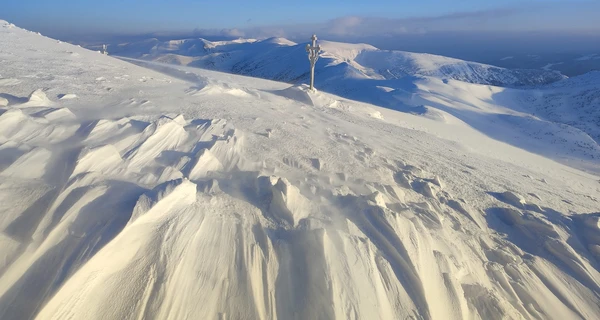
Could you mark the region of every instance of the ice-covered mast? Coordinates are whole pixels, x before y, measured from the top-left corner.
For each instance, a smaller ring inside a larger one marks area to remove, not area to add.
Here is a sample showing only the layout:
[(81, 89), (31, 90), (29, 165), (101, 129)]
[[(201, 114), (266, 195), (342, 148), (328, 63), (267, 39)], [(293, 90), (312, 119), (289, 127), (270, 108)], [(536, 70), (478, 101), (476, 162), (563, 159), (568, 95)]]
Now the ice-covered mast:
[(321, 49), (316, 43), (317, 39), (317, 35), (313, 35), (311, 39), (312, 41), (312, 45), (307, 43), (306, 48), (307, 53), (308, 51), (308, 56), (311, 66), (310, 87), (310, 91), (314, 90), (314, 71), (315, 65), (319, 57), (319, 53)]

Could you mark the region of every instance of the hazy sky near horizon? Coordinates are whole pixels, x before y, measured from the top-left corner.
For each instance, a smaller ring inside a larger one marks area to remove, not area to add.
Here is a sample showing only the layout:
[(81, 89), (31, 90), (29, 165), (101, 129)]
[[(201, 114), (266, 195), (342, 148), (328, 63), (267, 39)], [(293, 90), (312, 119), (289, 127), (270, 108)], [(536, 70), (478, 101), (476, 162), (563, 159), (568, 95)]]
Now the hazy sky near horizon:
[(0, 17), (25, 28), (50, 34), (111, 33), (129, 34), (148, 32), (181, 31), (197, 30), (232, 36), (286, 36), (308, 30), (342, 36), (367, 36), (371, 34), (391, 34), (422, 33), (442, 30), (479, 31), (516, 31), (553, 30), (579, 32), (600, 30), (600, 1), (570, 0), (452, 0), (422, 0), (418, 1), (394, 0), (333, 0), (329, 1), (305, 0), (292, 2), (279, 0), (224, 0), (220, 1), (178, 0), (110, 0), (98, 1), (76, 0), (5, 0), (0, 2)]

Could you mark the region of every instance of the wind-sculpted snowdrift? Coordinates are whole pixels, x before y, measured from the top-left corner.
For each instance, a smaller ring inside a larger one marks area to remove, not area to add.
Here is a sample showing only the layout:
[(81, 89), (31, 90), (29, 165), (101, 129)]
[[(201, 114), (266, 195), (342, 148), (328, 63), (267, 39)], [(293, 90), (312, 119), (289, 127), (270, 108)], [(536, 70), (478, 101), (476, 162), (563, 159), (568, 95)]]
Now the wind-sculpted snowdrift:
[[(473, 131), (466, 131), (481, 141), (465, 146), (435, 136), (433, 130), (447, 124), (384, 110), (278, 84), (209, 73), (200, 86), (175, 79), (163, 80), (157, 73), (34, 35), (0, 22), (0, 38), (12, 37), (11, 53), (43, 46), (50, 60), (66, 47), (103, 64), (102, 75), (81, 76), (82, 88), (74, 86), (64, 65), (28, 58), (26, 63), (65, 77), (64, 82), (50, 82), (64, 93), (79, 88), (76, 99), (58, 100), (47, 94), (21, 98), (10, 88), (11, 101), (0, 110), (0, 319), (482, 319), (513, 318), (594, 319), (600, 314), (600, 253), (598, 205), (598, 178), (495, 141)], [(466, 150), (488, 144), (521, 161), (517, 164)], [(98, 84), (112, 87), (111, 97), (121, 102), (95, 106), (82, 105), (82, 99), (93, 104)], [(39, 84), (17, 74), (28, 70), (6, 68), (27, 85)], [(433, 133), (406, 127), (403, 121), (410, 119), (415, 126), (427, 126)], [(455, 133), (471, 129), (456, 125), (449, 128)], [(0, 48), (0, 58), (6, 58), (7, 50)], [(223, 77), (229, 84), (209, 77)], [(240, 83), (254, 83), (254, 89)]]
[[(135, 130), (128, 118), (91, 123), (77, 135), (67, 124), (47, 122), (39, 132), (54, 131), (66, 132), (65, 140), (78, 141), (81, 146), (72, 151), (74, 160), (52, 163), (51, 158), (64, 158), (60, 151), (34, 148), (22, 155), (0, 174), (11, 177), (3, 195), (17, 197), (18, 186), (37, 182), (31, 178), (51, 179), (49, 173), (60, 168), (65, 171), (62, 186), (30, 196), (31, 206), (22, 213), (4, 217), (4, 265), (1, 307), (3, 318), (24, 319), (37, 314), (39, 319), (92, 318), (122, 319), (133, 315), (174, 319), (221, 316), (232, 318), (407, 318), (540, 317), (589, 318), (598, 313), (598, 244), (593, 235), (599, 232), (597, 215), (579, 216), (574, 220), (535, 205), (531, 207), (517, 195), (508, 192), (497, 197), (513, 207), (488, 209), (484, 216), (444, 189), (445, 182), (419, 168), (375, 156), (371, 159), (388, 178), (381, 181), (346, 181), (361, 188), (341, 188), (308, 179), (295, 185), (284, 178), (269, 174), (270, 169), (245, 157), (244, 134), (223, 120), (188, 120), (181, 116), (161, 118)], [(119, 138), (133, 143), (121, 148), (109, 143), (103, 128), (116, 126), (130, 133)], [(0, 133), (10, 142), (17, 136), (3, 126)], [(0, 115), (0, 121), (9, 121), (18, 108)], [(21, 113), (22, 122), (40, 121), (34, 116)], [(38, 137), (37, 143), (51, 144), (52, 136)], [(493, 229), (508, 234), (508, 239), (493, 233)], [(28, 168), (44, 167), (34, 175)]]

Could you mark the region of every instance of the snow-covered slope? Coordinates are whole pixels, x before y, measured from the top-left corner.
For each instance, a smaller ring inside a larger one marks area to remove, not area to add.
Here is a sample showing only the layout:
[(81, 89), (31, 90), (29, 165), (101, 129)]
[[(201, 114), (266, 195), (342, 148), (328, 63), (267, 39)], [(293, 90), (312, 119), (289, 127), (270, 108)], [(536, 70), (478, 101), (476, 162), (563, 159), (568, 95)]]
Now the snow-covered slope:
[[(323, 51), (321, 60), (316, 66), (317, 84), (324, 88), (332, 81), (342, 78), (378, 80), (390, 80), (408, 76), (434, 76), (474, 83), (504, 86), (513, 86), (534, 85), (550, 83), (565, 78), (558, 73), (541, 70), (513, 70), (472, 62), (428, 54), (381, 50), (369, 45), (320, 41)], [(110, 53), (116, 55), (193, 66), (275, 80), (290, 82), (307, 80), (305, 44), (296, 44), (283, 38), (272, 38), (260, 41), (240, 39), (236, 41), (211, 42), (203, 39), (192, 39), (162, 42), (155, 39), (138, 42), (109, 46)]]
[[(148, 69), (31, 33), (0, 21), (0, 308), (0, 319), (462, 319), (595, 319), (600, 313), (599, 177), (503, 142), (475, 124), (490, 124), (489, 115), (513, 112), (485, 102), (495, 88), (433, 78), (414, 80), (418, 98), (440, 107), (426, 117), (397, 112), (323, 93), (308, 93), (305, 87), (197, 69), (136, 61)], [(537, 143), (548, 150), (561, 149), (544, 138)], [(516, 140), (533, 139), (520, 131), (509, 131)], [(512, 128), (496, 123), (498, 133)], [(514, 110), (514, 118), (527, 118)]]
[(562, 123), (579, 129), (586, 133), (596, 141), (596, 143), (600, 143), (600, 71), (595, 71), (586, 74), (561, 81), (533, 90), (520, 91), (516, 90), (508, 90), (506, 96), (513, 96), (512, 103), (505, 100), (503, 95), (498, 97), (499, 102), (505, 102), (512, 108), (516, 110), (522, 110), (553, 122)]
[[(339, 95), (347, 98), (410, 113), (426, 113), (438, 109), (453, 115), (495, 138), (581, 168), (596, 170), (584, 162), (600, 158), (599, 131), (600, 116), (595, 109), (600, 79), (589, 75), (568, 79), (555, 72), (539, 70), (512, 70), (434, 55), (381, 50), (369, 45), (319, 41), (324, 50), (316, 68), (316, 84), (319, 90)], [(179, 65), (193, 66), (295, 83), (307, 82), (308, 64), (303, 44), (296, 44), (282, 38), (273, 38), (260, 41), (254, 39), (216, 42), (194, 39), (160, 42), (156, 39), (110, 47), (112, 54)], [(557, 150), (550, 150), (538, 142), (539, 139), (550, 140)], [(512, 130), (522, 131), (528, 139), (513, 135)], [(444, 96), (441, 103), (439, 96), (442, 91)]]
[(447, 121), (447, 114), (456, 117), (487, 136), (536, 153), (568, 165), (600, 174), (600, 146), (598, 142), (600, 115), (595, 108), (600, 82), (590, 81), (587, 86), (575, 86), (569, 91), (569, 84), (581, 83), (578, 77), (559, 82), (549, 87), (540, 87), (536, 89), (515, 89), (473, 84), (452, 80), (444, 80), (432, 77), (423, 79), (407, 79), (403, 85), (405, 89), (381, 88), (380, 93), (375, 96), (395, 104), (395, 109), (422, 114), (427, 117)]

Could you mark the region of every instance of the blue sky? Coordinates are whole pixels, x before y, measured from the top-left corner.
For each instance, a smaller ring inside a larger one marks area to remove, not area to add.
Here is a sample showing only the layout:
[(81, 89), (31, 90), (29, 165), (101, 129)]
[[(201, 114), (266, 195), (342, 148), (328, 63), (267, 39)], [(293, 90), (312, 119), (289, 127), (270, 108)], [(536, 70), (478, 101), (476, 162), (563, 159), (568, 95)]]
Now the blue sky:
[(344, 23), (354, 24), (350, 28), (359, 29), (365, 26), (369, 27), (378, 21), (386, 21), (383, 25), (371, 28), (374, 32), (388, 25), (397, 32), (417, 32), (432, 29), (462, 29), (529, 30), (534, 29), (581, 30), (600, 30), (600, 1), (562, 0), (531, 1), (515, 0), (345, 0), (303, 0), (299, 1), (271, 0), (246, 1), (238, 0), (205, 1), (183, 0), (162, 1), (158, 0), (109, 0), (99, 1), (77, 0), (2, 0), (0, 4), (0, 19), (4, 19), (26, 28), (49, 33), (81, 33), (85, 32), (120, 33), (129, 33), (159, 31), (208, 30), (234, 29), (242, 34), (253, 33), (281, 33), (298, 28), (309, 28), (313, 25), (323, 28), (335, 27), (341, 32), (345, 32)]

